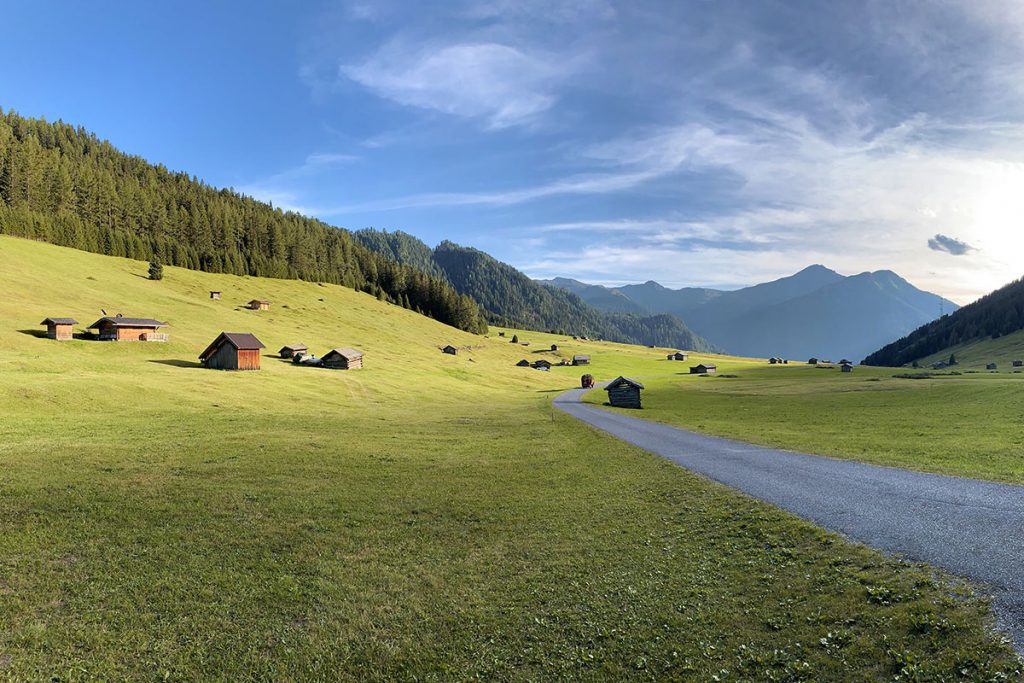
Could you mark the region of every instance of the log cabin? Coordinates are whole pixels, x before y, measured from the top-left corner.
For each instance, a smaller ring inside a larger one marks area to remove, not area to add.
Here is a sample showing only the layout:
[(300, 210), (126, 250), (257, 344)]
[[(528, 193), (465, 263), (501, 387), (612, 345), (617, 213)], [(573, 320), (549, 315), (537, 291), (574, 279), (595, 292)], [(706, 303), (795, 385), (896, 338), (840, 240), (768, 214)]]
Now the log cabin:
[(283, 359), (288, 359), (298, 355), (305, 355), (308, 350), (307, 346), (303, 344), (284, 345), (279, 351), (279, 356)]
[(248, 307), (252, 310), (259, 310), (257, 311), (269, 310), (271, 303), (270, 301), (253, 299), (248, 303)]
[(845, 372), (847, 373), (852, 372), (854, 367), (852, 363), (847, 362), (845, 363), (840, 363), (841, 372)]
[(233, 370), (260, 370), (260, 349), (266, 348), (264, 344), (251, 333), (244, 333), (222, 332), (203, 352), (199, 357), (199, 361), (208, 369)]
[(88, 329), (97, 329), (98, 339), (102, 341), (153, 341), (164, 342), (168, 341), (168, 334), (158, 331), (162, 328), (168, 327), (167, 323), (151, 319), (125, 317), (119, 314), (115, 316), (106, 316), (93, 323)]
[(572, 359), (572, 366), (586, 365), (590, 364), (590, 355), (574, 355)]
[(77, 320), (70, 318), (46, 318), (39, 324), (47, 326), (47, 338), (55, 340), (69, 340), (73, 339), (73, 325), (78, 324)]
[(632, 408), (638, 409), (641, 408), (641, 399), (640, 392), (644, 388), (642, 384), (634, 380), (620, 376), (608, 384), (604, 389), (608, 392), (609, 400), (609, 404), (615, 407)]
[(714, 364), (698, 364), (700, 365), (690, 367), (690, 374), (717, 374), (717, 366)]
[(332, 369), (361, 369), (363, 366), (363, 352), (353, 348), (346, 347), (346, 348), (333, 349), (323, 356), (321, 360), (324, 367)]
[(688, 358), (688, 353), (677, 351), (671, 354), (668, 354), (667, 359), (675, 361), (686, 361)]
[(1020, 367), (1024, 366), (1024, 360), (1013, 360), (1012, 362), (1012, 366), (1015, 367)]
[(451, 355), (457, 355), (457, 348), (451, 345), (447, 345), (441, 349), (443, 353)]
[(530, 363), (528, 359), (523, 359), (516, 363), (517, 368), (518, 367), (530, 367)]

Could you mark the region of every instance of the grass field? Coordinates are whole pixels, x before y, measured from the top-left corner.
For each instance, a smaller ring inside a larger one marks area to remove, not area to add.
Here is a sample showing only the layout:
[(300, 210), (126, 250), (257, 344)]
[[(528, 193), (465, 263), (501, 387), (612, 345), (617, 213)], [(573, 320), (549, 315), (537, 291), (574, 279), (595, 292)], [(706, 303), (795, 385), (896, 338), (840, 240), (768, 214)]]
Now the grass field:
[[(919, 364), (924, 368), (939, 360), (947, 361), (951, 353), (955, 355), (958, 363), (956, 369), (983, 369), (988, 363), (996, 362), (999, 372), (1011, 372), (1015, 370), (1012, 366), (1012, 360), (1024, 359), (1024, 329), (995, 339), (987, 338), (975, 340), (954, 346), (919, 360)], [(1016, 368), (1019, 372), (1022, 368)]]
[[(736, 377), (668, 376), (651, 374), (645, 381), (643, 418), (765, 445), (918, 470), (1024, 484), (1024, 440), (1019, 421), (1024, 411), (1024, 374), (975, 372), (910, 379), (894, 375), (920, 374), (925, 371), (857, 366), (852, 374), (800, 364), (769, 366), (764, 360), (756, 364), (719, 362), (719, 371)], [(591, 392), (585, 399), (598, 404), (606, 399), (602, 391)]]
[[(0, 585), (0, 680), (168, 679), (379, 680), (666, 678), (709, 680), (1002, 680), (1018, 678), (1020, 663), (992, 627), (988, 607), (966, 584), (867, 550), (591, 430), (550, 408), (552, 392), (577, 384), (580, 368), (556, 368), (549, 373), (513, 367), (518, 358), (557, 357), (539, 347), (557, 340), (560, 354), (591, 353), (597, 375), (661, 373), (665, 351), (519, 332), (528, 347), (466, 334), (341, 287), (205, 274), (166, 267), (161, 283), (144, 279), (145, 264), (0, 237)], [(219, 373), (196, 367), (195, 356), (221, 330), (255, 332), (272, 352), (285, 343), (304, 342), (319, 355), (334, 346), (354, 346), (366, 352), (366, 369), (347, 373), (300, 367), (265, 356), (260, 373)], [(71, 316), (88, 325), (102, 309), (170, 321), (170, 343), (53, 342), (31, 333), (45, 316)], [(238, 305), (257, 296), (274, 301), (270, 312), (241, 310)], [(448, 342), (462, 349), (457, 357), (439, 353)], [(754, 361), (722, 360), (751, 371)], [(225, 292), (220, 302), (207, 299), (210, 288)]]

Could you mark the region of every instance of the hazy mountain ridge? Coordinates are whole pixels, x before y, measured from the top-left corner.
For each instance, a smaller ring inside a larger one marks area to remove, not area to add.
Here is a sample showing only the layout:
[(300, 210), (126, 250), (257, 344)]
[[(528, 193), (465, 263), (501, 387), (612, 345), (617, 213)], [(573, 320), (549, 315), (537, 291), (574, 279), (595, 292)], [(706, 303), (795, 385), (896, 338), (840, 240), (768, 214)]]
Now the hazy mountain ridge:
[(712, 343), (730, 353), (759, 357), (776, 355), (788, 358), (831, 357), (861, 358), (888, 340), (895, 339), (939, 316), (941, 310), (957, 310), (956, 304), (915, 287), (892, 271), (884, 270), (845, 276), (816, 263), (788, 277), (732, 291), (698, 288), (668, 289), (655, 282), (611, 288), (579, 283), (575, 286), (583, 299), (598, 307), (609, 296), (596, 290), (620, 293), (649, 313), (666, 312), (681, 318), (690, 328)]

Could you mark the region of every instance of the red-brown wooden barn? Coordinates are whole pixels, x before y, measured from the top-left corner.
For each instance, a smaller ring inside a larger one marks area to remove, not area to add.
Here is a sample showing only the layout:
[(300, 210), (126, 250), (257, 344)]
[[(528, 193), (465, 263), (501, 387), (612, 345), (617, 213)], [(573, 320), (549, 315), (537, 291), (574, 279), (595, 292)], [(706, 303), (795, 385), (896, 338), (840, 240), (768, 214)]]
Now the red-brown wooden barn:
[(73, 325), (79, 324), (76, 320), (71, 318), (46, 318), (39, 324), (47, 326), (47, 338), (57, 340), (69, 340), (73, 339)]
[(103, 317), (92, 324), (89, 329), (97, 329), (99, 341), (168, 341), (168, 335), (158, 331), (162, 328), (168, 327), (167, 323), (151, 319), (131, 318), (119, 315)]
[(266, 348), (264, 344), (251, 333), (222, 332), (206, 349), (199, 357), (200, 362), (208, 369), (237, 370), (260, 370), (260, 349)]

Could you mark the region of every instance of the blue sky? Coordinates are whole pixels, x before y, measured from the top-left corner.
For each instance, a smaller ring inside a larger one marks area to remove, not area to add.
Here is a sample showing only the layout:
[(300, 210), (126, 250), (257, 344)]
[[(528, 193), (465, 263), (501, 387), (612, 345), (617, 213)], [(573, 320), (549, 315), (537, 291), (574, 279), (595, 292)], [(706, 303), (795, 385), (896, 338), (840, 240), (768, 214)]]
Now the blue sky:
[(444, 238), (483, 249), (536, 277), (565, 276), (609, 284), (655, 279), (667, 285), (739, 286), (782, 276), (819, 262), (846, 273), (892, 268), (920, 286), (964, 303), (1021, 275), (1024, 208), (1024, 11), (1014, 2), (853, 2), (530, 0), (479, 2), (378, 2), (240, 3), (54, 3), (45, 14), (33, 3), (5, 3), (5, 39), (0, 42), (0, 107), (85, 126), (129, 152), (347, 228), (403, 229), (434, 245)]

